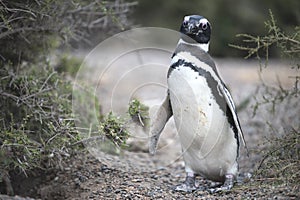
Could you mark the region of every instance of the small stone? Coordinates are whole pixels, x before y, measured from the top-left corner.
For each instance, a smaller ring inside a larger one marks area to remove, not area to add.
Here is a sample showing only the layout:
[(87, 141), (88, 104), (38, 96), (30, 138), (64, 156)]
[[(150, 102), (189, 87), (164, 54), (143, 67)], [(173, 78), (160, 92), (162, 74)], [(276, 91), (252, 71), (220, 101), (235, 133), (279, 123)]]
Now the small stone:
[(158, 179), (158, 175), (152, 175), (151, 178), (157, 180)]
[(132, 182), (135, 182), (138, 183), (143, 181), (140, 179), (133, 179)]
[(98, 194), (98, 191), (92, 191), (93, 194)]

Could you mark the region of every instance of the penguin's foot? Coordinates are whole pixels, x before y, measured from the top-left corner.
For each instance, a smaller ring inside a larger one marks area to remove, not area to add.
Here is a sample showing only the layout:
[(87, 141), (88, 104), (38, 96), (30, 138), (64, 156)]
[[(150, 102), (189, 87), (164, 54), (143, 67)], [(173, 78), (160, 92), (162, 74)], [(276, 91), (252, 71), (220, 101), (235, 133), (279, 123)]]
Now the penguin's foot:
[(214, 193), (218, 192), (227, 191), (231, 190), (231, 189), (234, 185), (234, 175), (230, 174), (226, 174), (228, 175), (225, 175), (225, 180), (224, 184), (219, 187), (214, 188), (210, 188), (209, 191), (210, 193)]
[(190, 193), (196, 190), (197, 188), (195, 184), (195, 176), (193, 175), (187, 175), (186, 178), (185, 182), (182, 184), (175, 187), (175, 191), (184, 192)]

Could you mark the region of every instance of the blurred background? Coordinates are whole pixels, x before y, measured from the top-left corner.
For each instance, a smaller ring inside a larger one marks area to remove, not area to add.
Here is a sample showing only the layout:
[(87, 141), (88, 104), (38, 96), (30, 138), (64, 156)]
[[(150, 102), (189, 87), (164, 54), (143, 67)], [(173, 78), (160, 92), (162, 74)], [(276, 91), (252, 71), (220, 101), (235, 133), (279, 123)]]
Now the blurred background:
[[(243, 56), (242, 52), (229, 47), (228, 44), (235, 44), (239, 42), (239, 38), (234, 37), (240, 33), (245, 33), (255, 35), (261, 35), (265, 33), (265, 20), (269, 19), (269, 9), (271, 9), (279, 26), (287, 33), (294, 30), (294, 27), (300, 25), (300, 1), (294, 0), (288, 0), (284, 1), (280, 0), (251, 0), (253, 1), (243, 0), (238, 1), (232, 0), (225, 1), (219, 0), (210, 1), (204, 0), (191, 0), (187, 1), (173, 0), (163, 0), (165, 1), (155, 0), (148, 1), (142, 0), (137, 0), (138, 4), (134, 9), (132, 17), (133, 23), (140, 26), (155, 26), (169, 28), (175, 30), (179, 30), (184, 15), (196, 14), (204, 16), (212, 23), (212, 34), (210, 51), (212, 55), (220, 57), (229, 56)], [(276, 57), (280, 54), (273, 49), (272, 50), (271, 56)]]

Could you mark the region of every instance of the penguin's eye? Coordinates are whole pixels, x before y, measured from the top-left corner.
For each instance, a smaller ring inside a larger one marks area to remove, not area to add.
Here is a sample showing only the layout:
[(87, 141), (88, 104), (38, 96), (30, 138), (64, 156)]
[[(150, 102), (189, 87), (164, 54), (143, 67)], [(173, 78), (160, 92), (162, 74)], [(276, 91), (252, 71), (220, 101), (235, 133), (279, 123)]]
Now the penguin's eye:
[(183, 26), (187, 26), (188, 25), (188, 21), (183, 21)]
[(206, 30), (208, 27), (207, 23), (201, 23), (200, 26), (202, 29), (202, 30)]

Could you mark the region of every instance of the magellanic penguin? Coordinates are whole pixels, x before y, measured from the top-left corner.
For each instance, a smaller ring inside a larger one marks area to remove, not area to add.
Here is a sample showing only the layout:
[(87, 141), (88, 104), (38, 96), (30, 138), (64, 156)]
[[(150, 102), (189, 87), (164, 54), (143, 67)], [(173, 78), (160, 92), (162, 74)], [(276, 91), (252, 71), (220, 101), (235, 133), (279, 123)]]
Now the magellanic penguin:
[(150, 137), (149, 150), (151, 154), (155, 153), (158, 140), (163, 128), (169, 119), (173, 114), (181, 145), (183, 158), (185, 163), (186, 179), (184, 183), (176, 187), (174, 190), (190, 192), (196, 190), (195, 179), (195, 175), (200, 175), (210, 180), (223, 183), (220, 187), (209, 190), (215, 192), (225, 190), (229, 190), (233, 187), (238, 171), (238, 165), (237, 160), (239, 153), (239, 137), (245, 142), (233, 101), (231, 96), (220, 76), (214, 62), (208, 53), (211, 30), (211, 25), (207, 19), (198, 15), (192, 15), (190, 16), (185, 16), (180, 29), (181, 36), (176, 49), (172, 57), (172, 61), (167, 75), (168, 91), (167, 96), (158, 110), (155, 118), (152, 122), (150, 130)]

